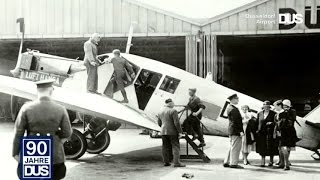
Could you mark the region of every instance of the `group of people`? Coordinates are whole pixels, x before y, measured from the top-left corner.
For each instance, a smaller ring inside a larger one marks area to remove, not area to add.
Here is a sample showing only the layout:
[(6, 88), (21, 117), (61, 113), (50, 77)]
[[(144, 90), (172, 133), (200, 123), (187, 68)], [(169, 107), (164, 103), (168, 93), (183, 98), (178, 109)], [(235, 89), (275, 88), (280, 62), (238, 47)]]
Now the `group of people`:
[[(114, 72), (111, 79), (104, 92), (104, 94), (112, 98), (113, 98), (113, 92), (115, 86), (120, 90), (124, 99), (119, 102), (124, 103), (129, 103), (126, 92), (124, 88), (126, 81), (127, 83), (129, 78), (134, 79), (135, 77), (135, 73), (133, 69), (125, 59), (121, 57), (120, 50), (116, 49), (112, 51), (115, 56), (105, 62), (107, 63), (112, 63), (114, 68)], [(93, 33), (89, 40), (84, 43), (84, 54), (85, 52), (84, 60), (84, 64), (87, 70), (87, 92), (97, 94), (101, 94), (97, 91), (98, 87), (98, 66), (104, 63), (104, 61), (98, 58), (98, 45), (101, 39), (98, 33)], [(130, 78), (127, 77), (127, 73), (130, 73)]]
[[(244, 165), (249, 165), (248, 155), (251, 151), (255, 151), (261, 155), (261, 167), (266, 167), (266, 156), (270, 156), (269, 167), (276, 165), (277, 168), (282, 168), (285, 170), (290, 170), (290, 163), (289, 159), (290, 151), (294, 150), (296, 142), (299, 140), (293, 123), (297, 122), (295, 110), (291, 108), (291, 104), (290, 100), (279, 100), (273, 103), (274, 109), (271, 109), (271, 101), (264, 101), (262, 111), (258, 112), (256, 117), (248, 105), (242, 106), (240, 111), (238, 108), (239, 98), (236, 93), (228, 97), (230, 104), (227, 109), (227, 113), (229, 121), (228, 131), (230, 140), (230, 148), (224, 161), (223, 166), (233, 168), (244, 168), (238, 164), (241, 151)], [(191, 88), (189, 91), (190, 98), (187, 108), (191, 110), (191, 114), (187, 118), (181, 126), (177, 110), (174, 109), (174, 103), (171, 98), (165, 101), (165, 108), (158, 114), (158, 123), (161, 127), (162, 141), (163, 142), (162, 151), (164, 166), (170, 166), (173, 159), (174, 167), (184, 167), (185, 165), (181, 164), (179, 158), (180, 145), (179, 140), (184, 134), (193, 135), (193, 140), (199, 139), (200, 143), (199, 147), (206, 146), (200, 126), (200, 121), (202, 116), (202, 112), (205, 108), (199, 97), (195, 95), (197, 89)], [(274, 160), (274, 156), (279, 156), (279, 160), (276, 164)]]
[[(291, 104), (290, 100), (279, 100), (274, 103), (274, 110), (271, 109), (271, 101), (264, 101), (263, 104), (262, 111), (258, 112), (257, 117), (254, 116), (249, 107), (250, 106), (245, 105), (241, 107), (241, 111), (236, 107), (239, 102), (239, 98), (236, 94), (229, 96), (230, 104), (227, 110), (229, 125), (230, 149), (224, 161), (223, 167), (238, 168), (243, 168), (242, 166), (238, 165), (240, 152), (242, 152), (244, 164), (245, 165), (251, 164), (248, 160), (248, 156), (251, 151), (255, 151), (261, 155), (261, 167), (265, 167), (265, 160), (266, 156), (270, 156), (269, 166), (277, 165), (278, 168), (282, 168), (285, 170), (290, 170), (290, 163), (289, 159), (290, 151), (295, 149), (295, 143), (299, 140), (294, 127), (294, 123), (297, 122), (295, 110), (291, 108)], [(274, 156), (279, 156), (279, 162), (274, 163)]]

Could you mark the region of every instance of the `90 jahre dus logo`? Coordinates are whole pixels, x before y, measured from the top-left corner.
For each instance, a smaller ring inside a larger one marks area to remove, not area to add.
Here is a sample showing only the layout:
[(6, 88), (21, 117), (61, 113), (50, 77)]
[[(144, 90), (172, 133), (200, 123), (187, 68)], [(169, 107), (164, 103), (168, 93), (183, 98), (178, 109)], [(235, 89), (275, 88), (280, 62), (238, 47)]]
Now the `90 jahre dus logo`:
[(22, 180), (39, 179), (45, 179), (49, 180), (52, 179), (52, 152), (53, 148), (52, 143), (52, 137), (48, 136), (29, 136), (27, 137), (23, 137), (21, 141), (21, 156), (20, 154), (21, 160), (20, 158), (21, 166), (20, 171)]
[(304, 20), (305, 23), (305, 26), (310, 29), (315, 29), (320, 28), (320, 6), (317, 6), (317, 9), (316, 14), (317, 20), (315, 24), (312, 24), (311, 21), (311, 6), (306, 6), (305, 9), (305, 15), (304, 19), (302, 14), (297, 13), (297, 11), (291, 8), (280, 8), (279, 11), (279, 29), (282, 30), (286, 30), (291, 29), (297, 25), (295, 24), (302, 24)]

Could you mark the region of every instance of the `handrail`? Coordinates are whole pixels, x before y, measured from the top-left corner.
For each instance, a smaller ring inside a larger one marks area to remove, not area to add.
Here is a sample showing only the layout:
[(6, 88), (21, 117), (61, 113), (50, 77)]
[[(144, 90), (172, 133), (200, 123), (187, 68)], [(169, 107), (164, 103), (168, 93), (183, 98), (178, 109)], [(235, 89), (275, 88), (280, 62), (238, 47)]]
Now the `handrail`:
[[(186, 111), (186, 118), (188, 118), (189, 114), (188, 115), (188, 110), (189, 110), (187, 105), (173, 105), (176, 107), (183, 107), (185, 108), (179, 111), (178, 112), (179, 115), (180, 113), (179, 120), (181, 119), (184, 112)], [(200, 123), (202, 127), (201, 130), (202, 128), (202, 133), (204, 128), (208, 131), (210, 131), (208, 129), (197, 116), (195, 116), (196, 118)]]

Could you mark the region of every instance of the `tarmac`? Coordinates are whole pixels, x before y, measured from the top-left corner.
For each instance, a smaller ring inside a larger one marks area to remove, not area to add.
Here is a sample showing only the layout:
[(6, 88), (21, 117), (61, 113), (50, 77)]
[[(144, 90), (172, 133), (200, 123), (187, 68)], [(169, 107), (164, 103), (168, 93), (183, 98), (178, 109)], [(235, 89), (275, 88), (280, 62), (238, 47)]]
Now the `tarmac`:
[[(207, 144), (205, 152), (211, 159), (211, 163), (205, 163), (200, 160), (182, 160), (182, 162), (187, 165), (185, 168), (163, 167), (161, 160), (161, 139), (153, 139), (146, 135), (138, 135), (142, 131), (138, 129), (120, 129), (116, 132), (110, 131), (111, 143), (108, 149), (99, 155), (86, 154), (78, 160), (70, 161), (66, 161), (67, 169), (67, 173), (66, 180), (107, 180), (118, 179), (141, 180), (179, 180), (184, 179), (183, 174), (193, 175), (192, 180), (210, 180), (214, 179), (219, 180), (275, 180), (279, 179), (284, 180), (288, 179), (293, 180), (320, 180), (320, 161), (313, 160), (310, 156), (312, 152), (298, 147), (291, 154), (291, 160), (292, 166), (290, 171), (286, 171), (272, 167), (259, 168), (260, 162), (260, 158), (258, 154), (253, 152), (249, 155), (250, 165), (245, 166), (241, 163), (245, 168), (239, 169), (223, 168), (222, 163), (228, 148), (228, 138), (211, 136), (205, 136)], [(7, 180), (13, 180), (18, 179), (16, 176), (16, 170), (17, 162), (11, 157), (13, 134), (13, 123), (0, 123), (0, 139), (2, 143), (0, 150), (0, 179)], [(181, 154), (186, 154), (185, 141), (180, 139), (181, 145)]]

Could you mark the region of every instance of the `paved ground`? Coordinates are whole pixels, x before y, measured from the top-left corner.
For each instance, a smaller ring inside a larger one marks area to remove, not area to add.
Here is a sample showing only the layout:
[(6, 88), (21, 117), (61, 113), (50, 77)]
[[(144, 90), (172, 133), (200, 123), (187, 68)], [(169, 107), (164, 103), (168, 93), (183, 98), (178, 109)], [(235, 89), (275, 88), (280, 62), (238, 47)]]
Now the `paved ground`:
[[(144, 180), (159, 179), (168, 180), (185, 179), (181, 177), (183, 173), (193, 174), (195, 179), (239, 180), (246, 179), (250, 180), (261, 179), (274, 180), (279, 179), (283, 180), (287, 179), (294, 180), (318, 180), (320, 177), (320, 162), (313, 160), (310, 156), (312, 152), (299, 148), (292, 154), (291, 161), (293, 165), (291, 171), (284, 171), (280, 169), (258, 167), (259, 161), (259, 157), (254, 151), (250, 156), (252, 166), (246, 166), (243, 170), (224, 168), (221, 165), (228, 146), (228, 139), (220, 137), (205, 137), (207, 141), (208, 145), (205, 151), (212, 161), (209, 165), (198, 160), (183, 160), (183, 163), (187, 164), (186, 168), (163, 167), (161, 161), (161, 143), (160, 139), (151, 139), (147, 136), (138, 135), (139, 130), (121, 129), (110, 133), (112, 138), (110, 147), (103, 153), (99, 155), (94, 155), (86, 154), (79, 161), (67, 161), (68, 174), (65, 179), (69, 180), (90, 180), (131, 179)], [(11, 153), (13, 129), (13, 124), (9, 123), (0, 123), (0, 141), (2, 142), (0, 150), (0, 159), (2, 164), (0, 166), (0, 179), (8, 180), (17, 179), (15, 175), (16, 163), (11, 157)]]

